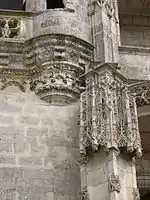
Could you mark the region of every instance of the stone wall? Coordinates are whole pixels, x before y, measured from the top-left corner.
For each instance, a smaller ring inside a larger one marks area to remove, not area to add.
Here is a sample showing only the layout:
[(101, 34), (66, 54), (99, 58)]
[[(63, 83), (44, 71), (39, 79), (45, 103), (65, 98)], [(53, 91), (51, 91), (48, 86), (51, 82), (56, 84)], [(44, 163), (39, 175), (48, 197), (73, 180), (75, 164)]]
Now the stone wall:
[(138, 186), (142, 191), (142, 189), (144, 190), (148, 189), (146, 190), (149, 190), (150, 182), (150, 164), (149, 159), (150, 161), (150, 157), (149, 153), (144, 153), (142, 159), (137, 160), (136, 164), (137, 176)]
[(49, 104), (42, 102), (31, 93), (21, 93), (15, 88), (11, 87), (0, 93), (0, 199), (7, 200), (54, 200), (52, 199), (59, 200), (70, 200), (79, 199), (80, 187), (80, 179), (78, 143), (78, 133), (79, 135), (77, 124), (78, 103), (69, 106), (63, 107), (50, 106)]
[(120, 179), (121, 187), (122, 188), (120, 192), (120, 196), (119, 200), (128, 199), (135, 199), (133, 198), (134, 188), (136, 188), (136, 171), (134, 163), (132, 163), (132, 160), (127, 158), (127, 156), (124, 157), (123, 155), (118, 157), (118, 171)]
[(90, 27), (87, 12), (87, 2), (86, 0), (82, 0), (82, 4), (80, 0), (75, 0), (70, 2), (73, 4), (73, 10), (70, 10), (66, 8), (64, 9), (55, 9), (45, 10), (33, 18), (33, 24), (34, 34), (33, 32), (34, 37), (45, 34), (54, 34), (54, 33), (58, 34), (63, 34), (72, 35), (90, 42)]
[[(109, 199), (108, 181), (108, 177), (107, 158), (105, 154), (106, 153), (101, 152), (100, 153), (92, 154), (89, 157), (89, 161), (86, 166), (86, 178), (87, 179), (83, 178), (84, 172), (83, 168), (81, 172), (82, 189), (87, 183), (87, 189), (89, 197), (90, 200), (94, 199), (95, 200), (104, 200)], [(86, 184), (85, 182), (86, 180)]]
[(122, 45), (126, 45), (137, 46), (149, 47), (150, 45), (150, 31), (149, 27), (145, 27), (124, 25), (124, 26), (121, 27), (121, 41)]
[(149, 80), (150, 76), (150, 72), (149, 74), (150, 68), (149, 64), (150, 60), (150, 52), (148, 48), (136, 47), (131, 47), (127, 46), (129, 47), (120, 47), (119, 50), (119, 60), (120, 70), (123, 75), (127, 78), (130, 79), (145, 80)]
[(117, 158), (115, 162), (111, 160), (111, 156), (109, 156), (105, 153), (101, 152), (97, 152), (99, 153), (94, 153), (89, 155), (89, 160), (86, 166), (82, 165), (81, 170), (81, 183), (82, 189), (83, 191), (86, 187), (87, 189), (87, 194), (89, 199), (102, 200), (115, 199), (119, 200), (134, 199), (134, 193), (136, 186), (137, 188), (136, 181), (136, 173), (135, 166), (131, 159), (121, 154), (120, 155), (115, 158)]
[(149, 29), (150, 25), (150, 18), (149, 16), (135, 15), (121, 14), (120, 17), (120, 21), (121, 37), (121, 41), (122, 45), (140, 46), (147, 47), (150, 45), (150, 33)]

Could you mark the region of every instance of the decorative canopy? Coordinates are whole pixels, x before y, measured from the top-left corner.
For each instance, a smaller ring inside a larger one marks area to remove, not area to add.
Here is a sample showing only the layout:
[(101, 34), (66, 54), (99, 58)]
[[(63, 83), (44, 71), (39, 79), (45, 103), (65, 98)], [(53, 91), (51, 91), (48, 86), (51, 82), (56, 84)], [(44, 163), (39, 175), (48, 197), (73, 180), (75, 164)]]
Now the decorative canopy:
[(129, 91), (127, 86), (119, 73), (116, 72), (110, 65), (104, 65), (99, 68), (93, 70), (86, 75), (86, 91), (81, 95), (80, 114), (80, 149), (82, 154), (86, 154), (87, 149), (91, 149), (97, 151), (101, 147), (107, 150), (114, 148), (118, 150), (122, 148), (126, 149), (130, 153), (134, 154), (137, 156), (141, 156), (141, 141), (138, 126), (138, 121), (136, 107), (136, 103), (134, 95)]

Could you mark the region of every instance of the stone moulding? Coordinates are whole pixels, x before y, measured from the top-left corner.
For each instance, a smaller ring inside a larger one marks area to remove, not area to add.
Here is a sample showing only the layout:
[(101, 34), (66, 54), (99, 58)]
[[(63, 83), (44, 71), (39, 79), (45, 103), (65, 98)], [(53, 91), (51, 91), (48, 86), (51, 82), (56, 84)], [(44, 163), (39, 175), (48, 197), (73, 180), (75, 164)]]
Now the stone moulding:
[(137, 115), (136, 104), (134, 95), (129, 91), (124, 79), (119, 73), (108, 64), (104, 64), (88, 73), (85, 75), (86, 79), (86, 91), (81, 94), (80, 102), (80, 146), (81, 154), (87, 154), (87, 150), (90, 149), (94, 151), (98, 151), (101, 147), (108, 151), (113, 148), (118, 149), (126, 149), (128, 153), (134, 156), (141, 157), (141, 140), (138, 125), (138, 120)]
[[(64, 105), (75, 101), (79, 98), (82, 88), (82, 81), (79, 80), (79, 78), (84, 72), (86, 67), (88, 67), (91, 57), (93, 49), (93, 46), (86, 42), (72, 36), (64, 35), (58, 35), (47, 35), (38, 37), (24, 43), (16, 45), (16, 44), (4, 41), (3, 48), (0, 48), (0, 55), (1, 53), (1, 49), (3, 49), (6, 55), (10, 55), (13, 51), (17, 54), (23, 55), (23, 65), (20, 69), (12, 68), (14, 69), (4, 67), (0, 69), (1, 87), (2, 90), (11, 85), (19, 87), (24, 92), (28, 86), (32, 91), (35, 91), (35, 94), (45, 101), (53, 104)], [(22, 46), (23, 50), (20, 52)]]

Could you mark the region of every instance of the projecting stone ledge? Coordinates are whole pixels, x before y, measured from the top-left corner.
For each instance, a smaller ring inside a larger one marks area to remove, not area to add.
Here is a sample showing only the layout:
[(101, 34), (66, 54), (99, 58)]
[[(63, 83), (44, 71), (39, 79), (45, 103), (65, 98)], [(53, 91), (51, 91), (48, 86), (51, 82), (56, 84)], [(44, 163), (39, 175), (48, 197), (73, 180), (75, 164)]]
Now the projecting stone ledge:
[[(80, 81), (80, 76), (84, 73), (90, 62), (93, 49), (92, 45), (84, 41), (73, 36), (65, 35), (57, 34), (59, 35), (46, 35), (38, 37), (28, 41), (24, 44), (22, 44), (22, 47), (25, 47), (24, 54), (24, 66), (18, 69), (14, 68), (13, 69), (5, 68), (1, 68), (0, 72), (1, 88), (3, 90), (8, 86), (16, 86), (20, 88), (24, 92), (30, 89), (30, 90), (35, 91), (35, 94), (45, 101), (51, 104), (60, 105), (66, 105), (70, 103), (74, 102), (78, 100), (82, 91), (82, 81)], [(11, 50), (11, 44), (10, 47)]]

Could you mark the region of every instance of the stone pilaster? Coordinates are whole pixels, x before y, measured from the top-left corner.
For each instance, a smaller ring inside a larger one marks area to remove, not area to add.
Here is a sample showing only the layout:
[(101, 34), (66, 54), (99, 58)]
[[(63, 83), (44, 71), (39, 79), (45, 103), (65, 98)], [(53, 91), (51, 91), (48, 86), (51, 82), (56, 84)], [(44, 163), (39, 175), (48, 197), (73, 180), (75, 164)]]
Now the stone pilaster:
[(108, 62), (117, 62), (118, 60), (118, 46), (120, 43), (120, 32), (119, 28), (118, 11), (117, 1), (115, 0), (114, 1), (110, 0), (92, 0), (89, 4), (89, 16), (91, 23), (91, 29), (93, 44), (95, 45), (94, 58), (95, 60), (99, 60), (103, 63)]
[(37, 1), (33, 0), (26, 0), (26, 11), (31, 12), (38, 12), (44, 10), (46, 10), (46, 0), (35, 0)]
[(98, 199), (101, 195), (101, 200), (116, 200), (135, 199), (135, 191), (137, 191), (136, 174), (135, 165), (133, 161), (135, 157), (141, 157), (141, 141), (139, 133), (135, 98), (129, 90), (126, 84), (126, 79), (116, 71), (114, 64), (108, 64), (100, 65), (95, 68), (93, 68), (85, 75), (86, 81), (86, 91), (81, 95), (80, 124), (80, 146), (81, 154), (88, 155), (89, 159), (86, 165), (86, 184), (87, 192), (89, 195), (89, 199)]

